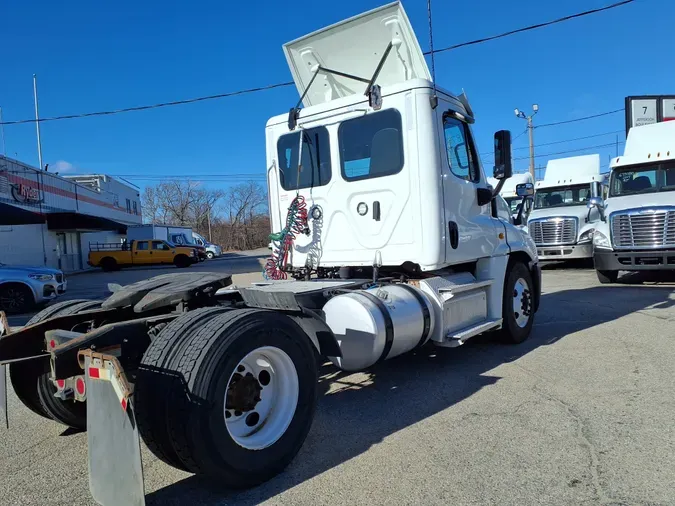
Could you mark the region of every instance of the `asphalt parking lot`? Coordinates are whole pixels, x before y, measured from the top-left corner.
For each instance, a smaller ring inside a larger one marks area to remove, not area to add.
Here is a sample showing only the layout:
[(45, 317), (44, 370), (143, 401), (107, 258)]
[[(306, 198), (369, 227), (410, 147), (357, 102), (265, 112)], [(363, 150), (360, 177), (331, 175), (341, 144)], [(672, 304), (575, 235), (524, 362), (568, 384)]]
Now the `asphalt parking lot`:
[[(675, 374), (675, 280), (655, 282), (653, 277), (627, 276), (623, 285), (599, 285), (592, 269), (564, 268), (544, 270), (542, 303), (531, 338), (520, 346), (503, 346), (486, 336), (475, 338), (459, 349), (424, 348), (417, 353), (390, 360), (365, 373), (345, 374), (326, 366), (320, 383), (325, 392), (305, 446), (286, 472), (267, 484), (247, 492), (222, 491), (153, 458), (146, 450), (143, 455), (148, 505), (351, 504), (533, 505), (675, 505)], [(88, 492), (86, 434), (74, 433), (31, 413), (10, 393), (10, 432), (1, 429), (0, 461), (1, 505), (94, 505)], [(129, 283), (155, 272), (129, 270), (111, 274), (95, 273), (70, 277), (68, 297), (103, 296), (108, 282)], [(241, 282), (258, 277), (262, 251), (204, 264), (194, 268), (233, 271)]]

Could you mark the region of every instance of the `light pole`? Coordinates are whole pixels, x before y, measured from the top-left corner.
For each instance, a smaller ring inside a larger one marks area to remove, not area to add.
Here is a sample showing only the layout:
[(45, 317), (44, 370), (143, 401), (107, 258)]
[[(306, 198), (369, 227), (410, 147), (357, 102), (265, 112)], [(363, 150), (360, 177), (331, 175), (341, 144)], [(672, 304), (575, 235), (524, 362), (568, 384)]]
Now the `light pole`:
[(527, 127), (529, 135), (530, 163), (529, 171), (534, 181), (535, 179), (534, 151), (533, 132), (533, 128), (534, 130), (532, 119), (534, 115), (536, 115), (539, 109), (538, 104), (533, 104), (532, 108), (533, 112), (530, 116), (526, 116), (524, 112), (516, 108), (514, 112), (515, 112), (516, 117), (524, 119), (527, 121)]

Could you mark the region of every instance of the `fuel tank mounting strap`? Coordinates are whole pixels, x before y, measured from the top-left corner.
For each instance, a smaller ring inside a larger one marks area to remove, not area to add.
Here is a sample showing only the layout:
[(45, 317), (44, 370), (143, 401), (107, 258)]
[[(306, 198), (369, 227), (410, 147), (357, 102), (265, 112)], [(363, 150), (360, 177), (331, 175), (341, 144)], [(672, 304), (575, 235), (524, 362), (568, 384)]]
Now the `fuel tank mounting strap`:
[(379, 363), (385, 360), (390, 352), (394, 341), (394, 327), (392, 319), (386, 306), (378, 297), (366, 291), (359, 291), (358, 294), (369, 300), (378, 307), (383, 317), (385, 324), (385, 344), (382, 353), (376, 363)]
[(416, 298), (420, 305), (422, 310), (423, 318), (423, 331), (421, 335), (420, 339), (416, 347), (417, 348), (421, 347), (426, 341), (430, 331), (431, 321), (431, 317), (429, 308), (426, 302), (421, 294), (414, 288), (404, 283), (401, 283), (396, 285), (404, 289)]

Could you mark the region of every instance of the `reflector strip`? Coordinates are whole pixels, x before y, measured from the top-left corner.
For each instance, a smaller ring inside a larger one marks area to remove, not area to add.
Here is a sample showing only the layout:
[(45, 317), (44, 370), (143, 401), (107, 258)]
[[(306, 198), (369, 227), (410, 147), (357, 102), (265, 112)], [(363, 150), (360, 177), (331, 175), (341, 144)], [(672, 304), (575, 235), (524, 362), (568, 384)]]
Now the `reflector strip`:
[(89, 367), (89, 377), (95, 379), (105, 380), (106, 381), (110, 381), (110, 370), (103, 368)]

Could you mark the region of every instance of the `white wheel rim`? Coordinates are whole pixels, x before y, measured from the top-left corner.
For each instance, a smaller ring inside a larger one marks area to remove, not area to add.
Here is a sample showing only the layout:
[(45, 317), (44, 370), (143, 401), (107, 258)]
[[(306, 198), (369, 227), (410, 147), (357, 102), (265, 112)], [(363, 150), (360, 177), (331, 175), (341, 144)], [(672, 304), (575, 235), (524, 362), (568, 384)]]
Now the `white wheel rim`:
[[(230, 436), (238, 445), (250, 450), (260, 450), (271, 446), (281, 438), (292, 421), (297, 406), (299, 394), (299, 383), (297, 371), (291, 358), (282, 350), (276, 347), (266, 346), (252, 351), (241, 360), (230, 377), (225, 396), (224, 411), (225, 425)], [(228, 408), (228, 392), (230, 396), (230, 405)], [(244, 378), (247, 383), (238, 383)], [(253, 397), (256, 390), (258, 395)]]
[(523, 278), (519, 278), (514, 285), (513, 294), (513, 313), (516, 324), (521, 328), (526, 327), (529, 321), (531, 313), (531, 294), (528, 283)]

